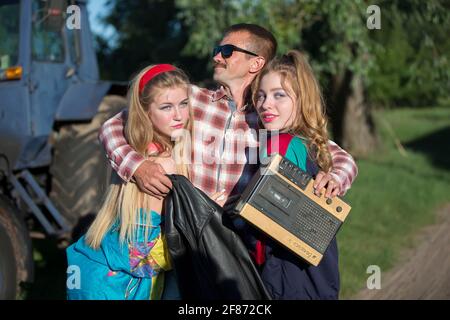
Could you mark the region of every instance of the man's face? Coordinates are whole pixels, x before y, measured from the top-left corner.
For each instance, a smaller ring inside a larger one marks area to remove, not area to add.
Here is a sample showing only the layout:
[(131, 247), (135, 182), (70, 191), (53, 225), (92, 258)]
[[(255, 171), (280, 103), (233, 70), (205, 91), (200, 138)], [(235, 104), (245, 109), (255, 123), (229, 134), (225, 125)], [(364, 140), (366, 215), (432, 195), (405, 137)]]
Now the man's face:
[[(220, 53), (213, 57), (215, 63), (214, 72), (214, 80), (225, 85), (229, 86), (237, 80), (242, 80), (247, 75), (254, 57), (242, 52), (234, 51), (232, 55), (228, 58), (224, 59)], [(250, 51), (247, 46), (250, 38), (248, 32), (235, 32), (229, 34), (222, 39), (220, 45), (230, 44)]]

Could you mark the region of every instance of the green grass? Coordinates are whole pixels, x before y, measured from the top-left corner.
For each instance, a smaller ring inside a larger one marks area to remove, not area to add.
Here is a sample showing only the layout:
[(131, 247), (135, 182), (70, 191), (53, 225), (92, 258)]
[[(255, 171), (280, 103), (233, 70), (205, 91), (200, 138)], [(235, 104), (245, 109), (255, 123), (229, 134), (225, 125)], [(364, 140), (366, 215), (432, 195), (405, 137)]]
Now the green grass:
[[(340, 254), (341, 288), (341, 299), (349, 298), (366, 286), (367, 275), (366, 270), (369, 265), (378, 265), (384, 273), (398, 261), (399, 255), (403, 250), (414, 246), (414, 236), (420, 228), (434, 222), (437, 209), (444, 204), (450, 202), (450, 108), (429, 108), (425, 109), (400, 109), (374, 112), (382, 144), (377, 152), (365, 159), (357, 160), (359, 175), (345, 198), (352, 205), (352, 210), (338, 237)], [(399, 152), (394, 142), (394, 137), (400, 140), (406, 151), (406, 157)]]

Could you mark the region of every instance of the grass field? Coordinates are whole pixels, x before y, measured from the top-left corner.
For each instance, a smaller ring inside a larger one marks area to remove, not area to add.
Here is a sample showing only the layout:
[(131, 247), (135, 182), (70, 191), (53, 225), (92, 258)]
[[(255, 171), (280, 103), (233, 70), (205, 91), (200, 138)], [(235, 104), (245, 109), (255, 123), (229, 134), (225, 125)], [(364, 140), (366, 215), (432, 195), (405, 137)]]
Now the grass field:
[[(369, 265), (378, 265), (383, 273), (395, 264), (402, 250), (414, 246), (414, 234), (422, 227), (434, 222), (436, 209), (440, 206), (450, 201), (450, 108), (428, 108), (426, 109), (400, 109), (375, 112), (375, 118), (378, 125), (382, 145), (378, 151), (366, 159), (357, 160), (359, 175), (345, 198), (353, 207), (349, 218), (338, 236), (340, 255), (340, 266), (342, 286), (341, 299), (349, 298), (365, 286), (368, 275), (366, 271)], [(405, 151), (396, 146), (395, 139), (399, 140)]]
[[(375, 112), (375, 119), (379, 129), (382, 146), (370, 158), (358, 160), (359, 174), (352, 188), (345, 198), (352, 206), (352, 210), (338, 237), (340, 253), (341, 287), (341, 299), (349, 298), (359, 290), (365, 286), (368, 275), (366, 271), (369, 265), (378, 265), (383, 273), (394, 265), (401, 251), (414, 245), (414, 233), (422, 227), (434, 222), (436, 209), (441, 205), (450, 201), (450, 108), (428, 108), (426, 109), (400, 109)], [(66, 265), (64, 251), (58, 249), (52, 240), (34, 240), (34, 255), (36, 263), (36, 281), (27, 292), (26, 299), (65, 299), (65, 290)], [(405, 149), (405, 156), (398, 150), (394, 137), (400, 140)]]

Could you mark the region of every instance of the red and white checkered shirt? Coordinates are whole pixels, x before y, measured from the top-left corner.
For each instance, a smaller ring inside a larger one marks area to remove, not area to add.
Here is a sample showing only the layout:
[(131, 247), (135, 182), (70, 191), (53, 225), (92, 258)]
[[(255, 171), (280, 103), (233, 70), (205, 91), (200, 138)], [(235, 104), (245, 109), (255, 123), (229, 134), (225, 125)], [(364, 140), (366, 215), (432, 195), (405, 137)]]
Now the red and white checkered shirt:
[[(223, 88), (213, 91), (192, 86), (190, 100), (194, 116), (194, 125), (192, 147), (192, 153), (193, 159), (190, 172), (192, 183), (197, 187), (209, 195), (224, 189), (226, 196), (242, 193), (258, 167), (257, 160), (257, 132), (258, 126), (257, 115), (253, 108), (248, 109), (244, 107), (239, 110), (236, 109), (234, 101), (229, 98)], [(126, 112), (121, 112), (104, 123), (100, 130), (99, 138), (104, 147), (113, 168), (123, 180), (129, 181), (138, 167), (145, 159), (130, 146), (124, 136), (124, 124), (126, 120)], [(329, 146), (333, 163), (332, 174), (336, 181), (341, 184), (341, 196), (348, 190), (357, 174), (357, 167), (352, 157), (331, 140)]]

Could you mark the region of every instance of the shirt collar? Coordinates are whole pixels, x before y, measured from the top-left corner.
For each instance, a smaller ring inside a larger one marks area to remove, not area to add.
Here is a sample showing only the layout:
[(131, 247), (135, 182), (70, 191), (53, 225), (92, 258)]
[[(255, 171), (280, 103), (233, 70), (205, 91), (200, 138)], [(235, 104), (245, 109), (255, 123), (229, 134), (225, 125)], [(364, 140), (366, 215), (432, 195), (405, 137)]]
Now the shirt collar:
[[(227, 91), (224, 86), (221, 86), (220, 88), (215, 91), (214, 92), (212, 96), (212, 102), (215, 102), (222, 99), (229, 100), (233, 100), (230, 96), (229, 98)], [(246, 112), (250, 111), (251, 108), (252, 107), (247, 104), (246, 104), (237, 111), (244, 112)]]
[(212, 96), (212, 101), (215, 102), (221, 99), (231, 100), (231, 97), (229, 97), (226, 90), (224, 86), (222, 86), (214, 92)]

